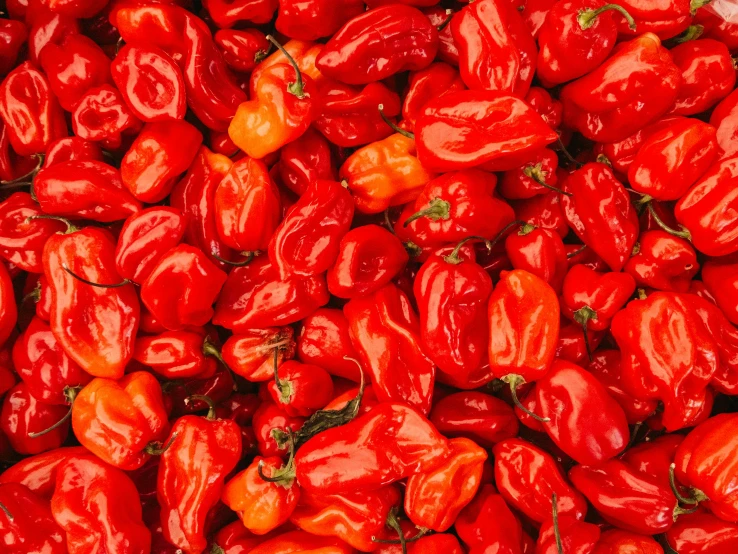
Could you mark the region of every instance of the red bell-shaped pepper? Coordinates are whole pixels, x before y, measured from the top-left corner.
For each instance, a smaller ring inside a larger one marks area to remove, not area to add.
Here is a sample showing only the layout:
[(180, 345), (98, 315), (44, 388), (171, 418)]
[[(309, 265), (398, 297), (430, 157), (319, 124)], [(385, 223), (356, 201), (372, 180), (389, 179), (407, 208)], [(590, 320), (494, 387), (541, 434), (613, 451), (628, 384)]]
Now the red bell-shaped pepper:
[(282, 183), (295, 193), (300, 196), (305, 192), (310, 184), (319, 180), (336, 181), (337, 173), (332, 158), (331, 148), (328, 141), (319, 133), (313, 129), (309, 129), (301, 137), (283, 147), (280, 152), (279, 173)]
[(687, 292), (690, 286), (691, 280), (699, 270), (696, 253), (688, 241), (661, 230), (654, 230), (643, 232), (634, 250), (634, 254), (626, 263), (623, 270), (634, 277), (637, 286), (651, 288), (664, 291)]
[(563, 195), (552, 191), (544, 194), (537, 195), (532, 198), (512, 203), (517, 219), (531, 224), (543, 229), (548, 229), (554, 231), (563, 238), (569, 233), (569, 228), (560, 199)]
[(555, 291), (560, 292), (569, 266), (567, 255), (562, 239), (558, 234), (550, 230), (537, 228), (536, 226), (526, 223), (519, 228), (518, 232), (509, 234), (505, 241), (505, 250), (512, 267), (517, 270), (524, 270), (540, 278), (551, 286)]
[(362, 378), (356, 363), (346, 358), (357, 359), (357, 354), (351, 342), (348, 321), (340, 309), (320, 308), (302, 320), (300, 329), (297, 339), (297, 351), (298, 357), (302, 362), (316, 365), (322, 367), (333, 375), (357, 382)]
[[(738, 524), (725, 522), (708, 513), (698, 512), (699, 513), (681, 515), (665, 536), (668, 544), (674, 551), (683, 554), (706, 554), (711, 548), (716, 552), (731, 552), (738, 548)], [(653, 554), (661, 554), (658, 550)], [(601, 554), (611, 554), (607, 551)], [(648, 550), (646, 554), (652, 554)]]
[(425, 414), (429, 412), (431, 405), (435, 371), (435, 364), (422, 349), (420, 335), (420, 324), (407, 296), (393, 284), (388, 284), (370, 296), (353, 299), (344, 306), (344, 314), (348, 320), (351, 339), (361, 364), (370, 375), (377, 398), (382, 402), (406, 402)]
[(254, 414), (252, 423), (260, 454), (265, 457), (286, 455), (288, 451), (288, 442), (277, 442), (276, 437), (291, 432), (295, 433), (299, 431), (305, 422), (306, 418), (295, 416), (288, 416), (284, 410), (269, 398), (261, 404)]
[(523, 199), (546, 193), (550, 190), (561, 191), (557, 188), (558, 178), (558, 155), (552, 150), (546, 148), (532, 154), (528, 160), (520, 167), (505, 172), (500, 183), (500, 194), (508, 199)]
[[(404, 122), (414, 125), (417, 118), (427, 103), (440, 95), (457, 90), (462, 90), (466, 88), (456, 68), (443, 62), (435, 62), (426, 68), (409, 74), (407, 90), (402, 105), (402, 117)], [(387, 107), (385, 104), (385, 114), (390, 115), (387, 111)]]
[(280, 0), (275, 26), (280, 33), (295, 39), (310, 41), (333, 35), (347, 22), (365, 11), (365, 6), (363, 0), (340, 0), (336, 2), (329, 0), (311, 0), (307, 2), (300, 0)]
[(496, 493), (494, 486), (490, 484), (485, 484), (480, 488), (479, 492), (472, 502), (461, 511), (455, 523), (455, 529), (462, 541), (470, 548), (470, 552), (477, 554), (485, 552), (490, 549), (501, 554), (523, 554), (521, 547), (524, 534), (519, 520), (512, 512), (501, 495)]
[(72, 115), (72, 128), (76, 136), (88, 141), (99, 142), (108, 149), (117, 149), (121, 147), (125, 135), (131, 135), (140, 129), (141, 123), (133, 114), (125, 103), (119, 91), (112, 85), (105, 84), (87, 91), (77, 103)]
[(249, 381), (257, 382), (270, 380), (274, 378), (275, 356), (273, 351), (277, 348), (277, 367), (286, 360), (294, 357), (295, 345), (293, 338), (294, 330), (289, 326), (277, 328), (254, 329), (235, 334), (228, 338), (222, 349), (222, 358), (231, 370)]
[(0, 476), (0, 484), (11, 483), (17, 483), (28, 487), (33, 493), (46, 500), (51, 499), (56, 483), (56, 470), (60, 464), (70, 457), (81, 455), (89, 456), (89, 452), (83, 447), (61, 447), (39, 454), (25, 458), (7, 469)]
[(269, 393), (273, 401), (283, 409), (290, 416), (308, 417), (329, 403), (333, 396), (333, 383), (329, 374), (321, 367), (290, 360), (277, 367), (275, 373), (274, 382), (269, 384)]
[(156, 335), (139, 336), (136, 340), (133, 359), (150, 368), (157, 375), (169, 380), (195, 377), (200, 378), (209, 377), (216, 373), (218, 352), (203, 331), (185, 330), (183, 331), (166, 331)]
[(0, 516), (0, 544), (6, 554), (67, 554), (66, 540), (65, 533), (54, 520), (48, 502), (36, 495), (27, 487), (21, 484), (13, 483), (0, 484), (0, 505), (2, 509)]

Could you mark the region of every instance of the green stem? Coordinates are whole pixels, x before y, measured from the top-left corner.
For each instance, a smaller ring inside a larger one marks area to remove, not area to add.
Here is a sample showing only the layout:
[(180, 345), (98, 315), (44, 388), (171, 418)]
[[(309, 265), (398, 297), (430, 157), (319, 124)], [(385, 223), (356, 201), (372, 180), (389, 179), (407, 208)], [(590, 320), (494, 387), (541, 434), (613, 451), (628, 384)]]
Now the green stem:
[(215, 407), (215, 403), (209, 396), (196, 394), (189, 396), (185, 399), (185, 403), (188, 404), (194, 400), (199, 400), (205, 402), (208, 406), (208, 412), (205, 417), (207, 419), (211, 421), (216, 419)]
[(101, 288), (117, 288), (125, 286), (131, 284), (135, 284), (132, 280), (126, 279), (118, 283), (112, 284), (107, 284), (97, 283), (86, 279), (80, 276), (75, 273), (68, 267), (66, 263), (62, 263), (62, 269), (67, 273), (76, 279), (85, 284), (96, 287)]
[(553, 523), (554, 533), (558, 554), (563, 554), (563, 549), (559, 526), (558, 517), (557, 497), (556, 493), (552, 493), (552, 517)]
[(396, 132), (406, 137), (414, 140), (415, 136), (414, 134), (399, 127), (394, 123), (386, 116), (384, 112), (384, 108), (383, 104), (379, 104), (378, 109), (381, 117), (386, 124)]
[(522, 411), (534, 419), (540, 422), (545, 423), (550, 421), (550, 418), (546, 417), (542, 417), (528, 410), (519, 400), (517, 394), (517, 387), (525, 383), (524, 379), (521, 375), (515, 374), (508, 374), (501, 379), (503, 381), (509, 384), (511, 392), (512, 399), (515, 405)]
[(492, 251), (492, 243), (483, 237), (479, 236), (471, 236), (466, 238), (459, 242), (451, 253), (443, 258), (445, 262), (455, 265), (461, 263), (462, 261), (459, 255), (460, 250), (466, 242), (473, 240), (479, 240), (484, 241), (487, 247), (488, 251)]
[(447, 16), (446, 18), (437, 28), (438, 33), (440, 33), (447, 27), (451, 20), (453, 16), (453, 10), (447, 8), (445, 12)]
[(691, 241), (691, 234), (688, 229), (682, 227), (682, 230), (676, 230), (670, 227), (662, 220), (653, 207), (652, 203), (648, 202), (647, 206), (650, 214), (654, 220), (658, 225), (661, 229), (672, 235), (686, 240)]
[(573, 196), (572, 192), (567, 192), (546, 183), (545, 179), (548, 175), (548, 173), (542, 169), (542, 164), (539, 163), (533, 166), (528, 166), (523, 169), (524, 175), (530, 178), (538, 184), (543, 187), (558, 193), (568, 196)]
[(441, 220), (449, 220), (451, 204), (447, 201), (440, 198), (434, 198), (429, 203), (429, 207), (416, 212), (403, 222), (403, 226), (406, 227), (414, 221), (422, 217), (426, 217), (434, 221)]
[(60, 221), (64, 223), (67, 227), (65, 234), (68, 234), (79, 231), (80, 229), (72, 224), (68, 219), (59, 216), (47, 215), (36, 215), (30, 216), (26, 219), (27, 222), (32, 220), (39, 219), (47, 219)]
[(622, 6), (615, 4), (606, 4), (606, 5), (594, 10), (590, 9), (581, 10), (578, 15), (577, 19), (581, 29), (586, 30), (593, 26), (596, 19), (603, 12), (610, 10), (618, 11), (626, 20), (630, 29), (635, 31), (636, 27), (636, 23), (632, 16)]
[(81, 387), (76, 387), (66, 386), (63, 391), (65, 398), (69, 405), (69, 409), (65, 415), (58, 421), (51, 426), (39, 432), (29, 432), (27, 436), (33, 439), (47, 434), (63, 425), (72, 415), (73, 403), (81, 389)]
[(567, 254), (567, 259), (570, 259), (578, 255), (584, 251), (587, 247), (587, 245), (583, 245), (582, 247), (578, 249)]
[(294, 69), (296, 73), (296, 83), (289, 83), (287, 88), (290, 93), (301, 99), (305, 98), (304, 85), (301, 72), (295, 60), (279, 42), (271, 35), (267, 35), (266, 38), (269, 41), (282, 52)]
[(674, 495), (679, 502), (685, 504), (696, 505), (704, 501), (709, 500), (708, 498), (701, 490), (692, 488), (690, 491), (692, 495), (691, 497), (686, 497), (680, 493), (675, 476), (675, 463), (672, 463), (669, 468), (669, 481), (671, 489)]
[(225, 259), (221, 257), (215, 252), (211, 252), (211, 256), (218, 261), (223, 263), (229, 265), (236, 267), (242, 267), (248, 265), (254, 258), (256, 256), (260, 255), (260, 251), (243, 251), (239, 254), (247, 258), (243, 261), (239, 262), (233, 262)]
[(161, 455), (169, 449), (178, 435), (178, 432), (174, 432), (167, 443), (163, 444), (159, 441), (155, 441), (148, 444), (147, 445), (144, 450), (148, 454), (153, 456), (157, 456)]
[(0, 503), (0, 510), (1, 510), (5, 513), (9, 520), (13, 520), (14, 518), (12, 514), (7, 508), (4, 504)]

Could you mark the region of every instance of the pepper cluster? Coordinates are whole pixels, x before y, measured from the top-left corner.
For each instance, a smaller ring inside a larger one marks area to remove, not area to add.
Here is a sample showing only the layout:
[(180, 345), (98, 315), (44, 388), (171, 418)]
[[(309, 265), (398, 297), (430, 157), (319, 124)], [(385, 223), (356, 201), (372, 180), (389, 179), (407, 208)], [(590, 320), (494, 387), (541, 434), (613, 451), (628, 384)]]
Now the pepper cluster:
[(736, 554), (738, 547), (738, 93), (736, 82), (738, 14), (731, 0), (411, 0), (0, 0), (0, 553), (9, 554)]

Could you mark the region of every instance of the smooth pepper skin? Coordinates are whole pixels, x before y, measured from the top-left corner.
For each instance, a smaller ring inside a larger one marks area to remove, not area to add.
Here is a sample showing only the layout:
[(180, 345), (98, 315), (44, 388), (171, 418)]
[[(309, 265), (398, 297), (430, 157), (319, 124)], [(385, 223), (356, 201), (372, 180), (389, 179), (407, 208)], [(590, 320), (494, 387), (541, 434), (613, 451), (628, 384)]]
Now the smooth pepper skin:
[(431, 100), (445, 93), (458, 90), (464, 90), (466, 87), (459, 74), (458, 68), (443, 62), (435, 62), (426, 68), (410, 73), (408, 77), (408, 85), (402, 105), (402, 113), (403, 121), (414, 125), (415, 121), (425, 105)]
[(621, 529), (649, 535), (666, 532), (674, 524), (677, 501), (668, 485), (651, 476), (640, 472), (618, 460), (610, 460), (596, 466), (579, 465), (570, 470), (569, 477), (577, 489), (584, 494), (605, 520)]
[(26, 41), (28, 33), (24, 22), (11, 19), (4, 19), (0, 24), (0, 41), (3, 45), (3, 52), (0, 56), (0, 76), (5, 76), (15, 66), (21, 49)]
[(714, 298), (717, 305), (733, 325), (738, 323), (738, 279), (738, 260), (730, 258), (709, 260), (702, 266), (702, 280), (706, 288)]
[(629, 259), (623, 269), (634, 277), (638, 287), (648, 287), (658, 290), (680, 292), (687, 292), (693, 277), (699, 270), (699, 265), (696, 254), (689, 242), (659, 229), (644, 232), (639, 239), (637, 253)]
[(567, 454), (581, 464), (596, 464), (612, 458), (625, 449), (629, 442), (630, 434), (625, 414), (620, 406), (609, 394), (606, 388), (590, 373), (573, 363), (556, 360), (547, 375), (536, 382), (537, 404), (538, 415), (551, 420), (542, 424), (544, 429), (557, 445)]
[(434, 363), (423, 350), (420, 337), (420, 325), (418, 317), (414, 312), (407, 295), (393, 284), (388, 284), (370, 296), (354, 298), (344, 306), (344, 314), (348, 321), (351, 340), (364, 370), (368, 372), (378, 399), (383, 402), (406, 402), (424, 414), (428, 414), (431, 406), (435, 371)]
[(97, 142), (110, 149), (116, 149), (120, 148), (125, 137), (140, 130), (141, 124), (126, 105), (118, 89), (108, 83), (88, 90), (77, 103), (72, 115), (72, 128), (76, 136), (91, 141)]
[(365, 11), (365, 6), (363, 0), (339, 0), (335, 2), (328, 0), (310, 0), (306, 2), (299, 0), (280, 0), (275, 25), (279, 32), (294, 39), (309, 41), (332, 35), (338, 31), (346, 22)]
[(334, 181), (317, 181), (310, 184), (305, 192), (289, 210), (275, 231), (269, 243), (269, 258), (282, 279), (308, 277), (323, 273), (334, 263), (338, 255), (341, 240), (350, 228), (354, 212), (354, 202), (352, 196), (344, 186)]
[(207, 514), (220, 499), (225, 479), (240, 460), (242, 444), (240, 428), (234, 421), (215, 419), (212, 412), (206, 417), (188, 415), (180, 418), (173, 426), (168, 440), (177, 433), (172, 445), (160, 456), (157, 486), (157, 496), (161, 511), (161, 523), (165, 539), (188, 554), (201, 554), (207, 546), (205, 522)]
[(18, 316), (18, 308), (15, 301), (15, 297), (12, 279), (4, 263), (0, 263), (0, 345), (4, 344), (16, 327)]
[(512, 512), (501, 495), (496, 492), (494, 486), (490, 484), (484, 484), (480, 488), (478, 493), (471, 503), (461, 510), (455, 523), (455, 529), (462, 541), (470, 548), (470, 552), (477, 553), (484, 553), (487, 549), (500, 554), (523, 554), (521, 548), (523, 532), (520, 521)]
[(215, 220), (220, 238), (225, 244), (238, 251), (247, 252), (266, 251), (270, 238), (279, 224), (281, 213), (280, 192), (270, 177), (268, 169), (263, 162), (248, 157), (235, 162), (217, 187), (214, 199)]
[[(710, 552), (731, 552), (738, 547), (738, 524), (725, 522), (709, 513), (700, 512), (693, 514), (687, 514), (680, 516), (671, 529), (668, 530), (665, 536), (669, 546), (677, 552), (684, 554), (710, 554)], [(657, 550), (655, 554), (661, 554)]]
[(164, 405), (161, 386), (151, 373), (141, 371), (128, 374), (118, 381), (98, 377), (85, 386), (75, 399), (72, 408), (72, 428), (79, 442), (104, 461), (123, 470), (139, 469), (151, 456), (145, 450), (149, 443), (163, 439), (168, 427), (168, 415)]
[(490, 370), (496, 377), (501, 378), (511, 375), (518, 375), (526, 382), (534, 381), (546, 374), (554, 358), (559, 331), (559, 302), (553, 289), (540, 278), (522, 269), (501, 273), (501, 279), (492, 293), (488, 307), (489, 335), (489, 356)]
[(48, 500), (52, 497), (56, 483), (56, 468), (71, 456), (85, 455), (89, 456), (89, 452), (83, 447), (61, 447), (25, 458), (4, 471), (0, 476), (0, 484), (11, 483), (17, 483), (23, 485), (43, 499)]
[(213, 316), (212, 306), (225, 282), (227, 275), (212, 263), (202, 251), (189, 245), (180, 244), (162, 256), (141, 287), (141, 301), (146, 307), (167, 330), (180, 330), (190, 325), (201, 326), (207, 323)]
[[(591, 553), (600, 537), (600, 530), (599, 526), (576, 519), (570, 516), (558, 516), (557, 525), (563, 552), (569, 552), (577, 554)], [(556, 554), (558, 549), (553, 519), (549, 518), (541, 526), (535, 550), (536, 554)]]
[(3, 547), (3, 552), (10, 554), (67, 554), (66, 541), (64, 532), (54, 520), (47, 502), (35, 494), (26, 486), (16, 483), (5, 483), (0, 485), (0, 503), (7, 511), (0, 512), (0, 543)]
[[(592, 554), (620, 554), (631, 550), (640, 554), (663, 554), (663, 548), (651, 537), (618, 529), (609, 529), (602, 532)], [(685, 550), (679, 550), (685, 554), (690, 554)]]
[(580, 239), (604, 260), (612, 270), (616, 272), (621, 270), (630, 256), (638, 236), (639, 227), (638, 216), (623, 185), (619, 182), (609, 167), (601, 163), (588, 163), (568, 176), (564, 182), (563, 190), (571, 195), (561, 195), (561, 204), (570, 226)]
[(487, 458), (487, 453), (471, 440), (464, 438), (449, 439), (450, 455), (442, 465), (426, 473), (421, 473), (411, 476), (407, 482), (404, 505), (406, 514), (417, 525), (439, 532), (445, 531), (452, 527), (460, 512), (474, 497), (481, 483), (484, 462)]
[(353, 554), (357, 551), (345, 542), (335, 537), (321, 537), (299, 530), (286, 532), (270, 539), (249, 550), (249, 554), (289, 554), (299, 552), (314, 552), (317, 554)]
[(360, 372), (355, 363), (344, 358), (357, 358), (356, 351), (351, 343), (348, 320), (340, 309), (320, 308), (304, 319), (297, 337), (297, 354), (299, 359), (304, 362), (322, 367), (333, 375), (357, 382), (361, 379)]
[(738, 435), (734, 429), (738, 418), (735, 414), (719, 414), (702, 423), (689, 433), (677, 450), (674, 462), (677, 478), (683, 484), (701, 490), (710, 500), (704, 504), (713, 514), (724, 521), (735, 522), (738, 518), (738, 495), (733, 487), (736, 471), (736, 453), (738, 449)]
[(197, 377), (202, 378), (209, 377), (216, 373), (217, 363), (215, 358), (208, 355), (204, 352), (207, 339), (203, 332), (187, 331), (166, 331), (157, 335), (138, 336), (135, 345), (133, 359), (150, 368), (156, 374), (166, 379), (176, 379)]
[(709, 122), (712, 126), (716, 128), (718, 144), (720, 148), (720, 158), (732, 156), (738, 151), (738, 146), (735, 139), (738, 135), (738, 92), (733, 91), (716, 105), (711, 115)]
[(278, 405), (290, 416), (308, 417), (328, 404), (333, 397), (333, 383), (328, 372), (321, 367), (290, 360), (283, 363), (277, 370), (278, 378), (268, 385), (269, 394), (274, 402)]
[(643, 141), (628, 170), (628, 181), (634, 190), (660, 201), (680, 199), (694, 183), (703, 175), (716, 159), (718, 154), (718, 147), (715, 128), (696, 119), (674, 118)]
[(65, 271), (64, 265), (79, 276), (94, 283), (117, 284), (122, 281), (115, 268), (114, 253), (115, 245), (108, 231), (95, 227), (89, 227), (66, 234), (57, 234), (48, 239), (44, 251), (44, 271), (51, 294), (50, 327), (66, 354), (85, 371), (94, 376), (116, 379), (121, 377), (133, 353), (133, 347), (140, 317), (140, 304), (133, 286), (129, 284), (114, 288), (101, 288), (84, 283)]
[(303, 194), (311, 183), (318, 180), (336, 180), (337, 174), (329, 142), (318, 132), (310, 128), (307, 132), (291, 143), (282, 148), (280, 152), (279, 173), (282, 183), (299, 196)]
[(513, 506), (537, 523), (542, 523), (551, 517), (551, 501), (553, 492), (557, 495), (557, 506), (559, 515), (567, 515), (577, 519), (583, 519), (587, 512), (587, 502), (580, 492), (569, 484), (553, 457), (548, 453), (522, 439), (512, 438), (498, 443), (493, 449), (495, 461), (495, 481), (501, 495)]
[(142, 510), (139, 494), (132, 480), (123, 472), (90, 455), (68, 457), (57, 469), (56, 485), (51, 501), (51, 511), (56, 522), (66, 533), (66, 541), (69, 554), (96, 554), (100, 552), (114, 552), (118, 554), (137, 554), (150, 552), (151, 534), (142, 521)]
[(505, 241), (505, 251), (513, 269), (524, 270), (539, 277), (551, 286), (556, 292), (560, 292), (569, 266), (566, 250), (561, 238), (556, 232), (546, 229), (541, 229), (527, 224), (520, 227), (518, 231), (508, 235)]
[(450, 24), (451, 32), (459, 52), (459, 66), (461, 77), (468, 88), (475, 90), (484, 90), (497, 91), (523, 98), (527, 93), (534, 75), (537, 55), (535, 43), (523, 20), (510, 2), (503, 0), (479, 0), (468, 5), (454, 15)]
[(256, 382), (267, 381), (274, 378), (274, 350), (277, 349), (277, 364), (280, 365), (286, 360), (294, 357), (295, 345), (293, 338), (294, 330), (289, 326), (264, 329), (254, 329), (235, 334), (228, 338), (223, 346), (221, 354), (225, 362), (231, 370), (249, 381)]
[(639, 37), (627, 42), (600, 66), (562, 89), (561, 98), (564, 109), (564, 120), (568, 126), (582, 133), (585, 137), (598, 142), (613, 142), (622, 140), (665, 114), (672, 106), (677, 96), (682, 74), (656, 35), (646, 32)]
[(58, 139), (52, 142), (48, 147), (45, 154), (43, 166), (44, 168), (67, 161), (81, 160), (104, 161), (102, 150), (99, 144), (82, 139), (76, 136), (71, 136)]
[(240, 72), (251, 72), (258, 64), (258, 57), (269, 51), (271, 45), (263, 33), (257, 29), (245, 29), (241, 30), (227, 29), (222, 29), (215, 32), (214, 39), (225, 62), (233, 69)]
[(342, 27), (328, 42), (316, 61), (317, 68), (324, 76), (349, 84), (364, 84), (381, 80), (402, 71), (419, 70), (431, 64), (437, 53), (439, 43), (437, 30), (418, 9), (405, 5), (395, 5), (376, 8), (357, 15)]
[(433, 100), (426, 105), (416, 122), (415, 129), (418, 156), (425, 169), (435, 171), (450, 171), (494, 163), (490, 170), (497, 171), (513, 169), (525, 161), (521, 159), (557, 140), (557, 135), (530, 106), (520, 99), (493, 91), (459, 91), (446, 94)]
[(365, 414), (342, 426), (329, 429), (311, 438), (296, 452), (295, 463), (298, 483), (306, 492), (327, 494), (371, 490), (417, 473), (427, 472), (439, 466), (451, 453), (448, 442), (420, 412), (405, 404), (382, 402)]
[(738, 222), (730, 216), (738, 202), (733, 192), (738, 180), (738, 157), (730, 157), (714, 164), (677, 203), (674, 213), (678, 222), (689, 230), (693, 246), (702, 253), (711, 256), (720, 256), (738, 251)]

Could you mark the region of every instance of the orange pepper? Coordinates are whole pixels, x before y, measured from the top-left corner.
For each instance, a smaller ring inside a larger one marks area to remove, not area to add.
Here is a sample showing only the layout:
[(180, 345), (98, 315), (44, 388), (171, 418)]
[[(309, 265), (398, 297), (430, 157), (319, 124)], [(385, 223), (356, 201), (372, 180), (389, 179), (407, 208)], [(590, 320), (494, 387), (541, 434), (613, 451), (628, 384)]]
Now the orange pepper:
[[(313, 42), (298, 40), (290, 40), (283, 47), (296, 63), (303, 75), (311, 78), (317, 86), (324, 78), (316, 66), (316, 59), (323, 49), (325, 45)], [(281, 49), (277, 49), (257, 66), (251, 74), (249, 90), (249, 94), (251, 98), (256, 97), (258, 82), (264, 70), (277, 64), (284, 64), (290, 62)]]

